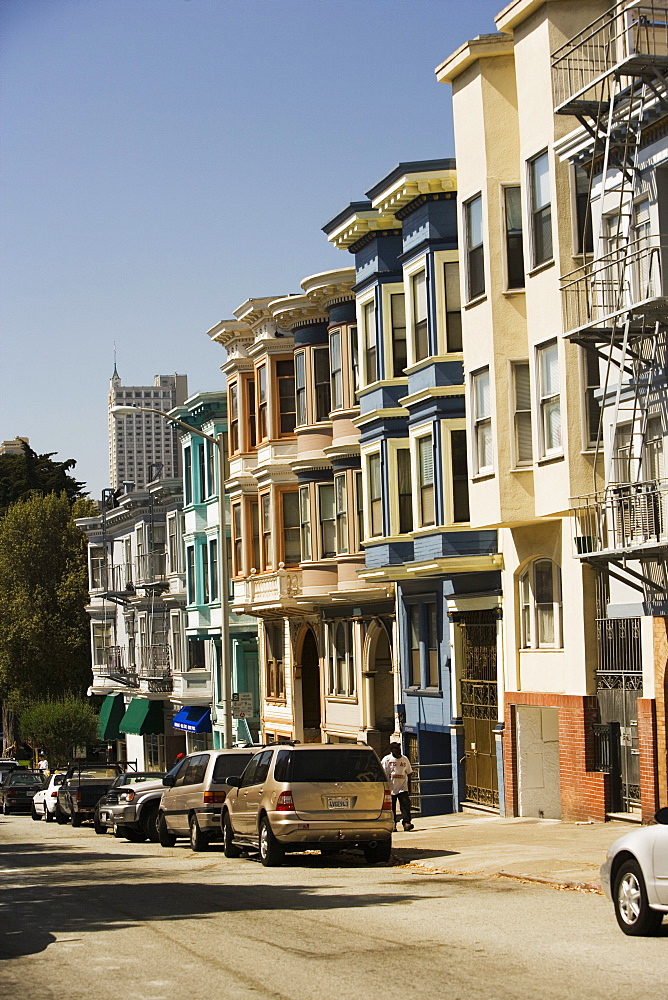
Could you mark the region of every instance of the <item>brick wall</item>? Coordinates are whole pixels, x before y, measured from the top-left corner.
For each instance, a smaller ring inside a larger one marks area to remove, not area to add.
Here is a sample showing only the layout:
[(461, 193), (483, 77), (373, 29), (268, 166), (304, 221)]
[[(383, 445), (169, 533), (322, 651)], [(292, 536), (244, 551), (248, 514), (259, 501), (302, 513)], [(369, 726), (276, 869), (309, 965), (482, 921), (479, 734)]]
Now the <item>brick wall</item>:
[(658, 790), (658, 797), (660, 805), (668, 805), (668, 748), (666, 728), (666, 665), (668, 661), (668, 620), (664, 618), (653, 618), (654, 648), (655, 697), (656, 705), (655, 719), (656, 731), (656, 751)]
[(657, 767), (657, 738), (655, 706), (655, 701), (651, 699), (639, 698), (637, 702), (638, 720), (638, 742), (639, 746), (641, 803), (642, 819), (643, 823), (652, 822), (655, 813), (659, 806), (659, 787)]
[(504, 748), (504, 764), (506, 788), (506, 809), (508, 815), (519, 815), (517, 777), (517, 706), (529, 706), (555, 708), (559, 711), (559, 750), (560, 784), (562, 819), (568, 821), (604, 820), (609, 801), (609, 780), (606, 774), (589, 770), (594, 762), (592, 726), (597, 717), (597, 702), (595, 697), (541, 693), (507, 692), (505, 696), (506, 710)]

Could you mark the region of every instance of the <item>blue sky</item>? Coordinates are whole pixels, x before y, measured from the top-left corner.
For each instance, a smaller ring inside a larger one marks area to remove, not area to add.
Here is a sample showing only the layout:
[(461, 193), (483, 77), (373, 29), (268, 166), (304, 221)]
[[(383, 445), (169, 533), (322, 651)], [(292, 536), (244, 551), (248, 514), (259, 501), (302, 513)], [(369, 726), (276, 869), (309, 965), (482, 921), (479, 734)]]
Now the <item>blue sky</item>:
[(495, 30), (493, 18), (504, 2), (447, 0), (37, 0), (0, 0), (0, 282), (0, 439), (28, 436), (35, 450), (77, 460), (76, 474), (96, 498), (108, 483), (106, 397), (116, 343), (119, 374), (125, 384), (149, 384), (156, 373), (187, 373), (191, 392), (221, 388), (222, 350), (206, 338), (206, 331), (248, 297), (297, 292), (303, 276), (352, 263), (351, 257), (330, 247), (320, 227), (402, 161), (453, 155), (449, 86), (435, 83), (434, 68), (467, 38)]

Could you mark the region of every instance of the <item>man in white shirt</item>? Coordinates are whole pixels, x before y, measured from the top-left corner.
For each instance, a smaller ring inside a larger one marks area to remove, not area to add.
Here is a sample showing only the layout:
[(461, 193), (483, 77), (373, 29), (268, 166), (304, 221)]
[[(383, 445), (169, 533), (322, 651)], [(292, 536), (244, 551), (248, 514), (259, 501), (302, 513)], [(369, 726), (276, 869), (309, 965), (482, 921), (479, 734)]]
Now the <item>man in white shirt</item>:
[(401, 745), (393, 741), (390, 745), (390, 752), (382, 759), (381, 764), (389, 784), (392, 795), (392, 805), (395, 829), (397, 821), (396, 807), (398, 801), (401, 812), (403, 829), (409, 831), (414, 829), (414, 825), (411, 820), (410, 791), (410, 776), (413, 770), (408, 758), (401, 753)]

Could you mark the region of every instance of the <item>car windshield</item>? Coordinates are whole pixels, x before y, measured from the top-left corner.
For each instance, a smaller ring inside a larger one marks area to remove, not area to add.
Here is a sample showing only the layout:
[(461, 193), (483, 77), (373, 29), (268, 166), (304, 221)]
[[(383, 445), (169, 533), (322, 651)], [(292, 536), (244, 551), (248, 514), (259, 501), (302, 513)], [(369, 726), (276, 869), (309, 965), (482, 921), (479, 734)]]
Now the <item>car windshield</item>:
[(14, 772), (10, 777), (8, 784), (14, 786), (32, 786), (36, 785), (41, 786), (42, 782), (41, 777), (34, 774), (23, 772)]
[(71, 776), (75, 780), (79, 779), (84, 780), (96, 780), (100, 781), (114, 779), (118, 774), (117, 768), (107, 767), (83, 768), (75, 770)]
[(214, 768), (212, 779), (213, 782), (224, 782), (227, 777), (234, 775), (241, 775), (252, 756), (252, 753), (238, 754), (225, 754), (217, 758)]
[(153, 781), (160, 781), (164, 776), (166, 772), (129, 772), (120, 776), (114, 783), (115, 786), (128, 785), (139, 785), (146, 782)]
[(325, 751), (307, 750), (295, 751), (290, 754), (291, 759), (288, 769), (288, 780), (295, 782), (367, 781), (384, 782), (385, 777), (378, 758), (371, 750), (351, 747)]

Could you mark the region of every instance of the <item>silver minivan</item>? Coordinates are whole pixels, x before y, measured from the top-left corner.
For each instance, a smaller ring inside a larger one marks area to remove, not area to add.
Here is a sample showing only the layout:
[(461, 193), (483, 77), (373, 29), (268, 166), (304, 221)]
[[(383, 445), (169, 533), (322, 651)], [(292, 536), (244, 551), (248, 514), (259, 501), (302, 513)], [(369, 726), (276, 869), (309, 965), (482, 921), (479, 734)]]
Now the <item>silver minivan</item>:
[(212, 750), (192, 753), (185, 757), (178, 768), (174, 768), (162, 779), (165, 786), (160, 802), (158, 824), (159, 843), (164, 847), (173, 847), (179, 837), (189, 838), (193, 851), (205, 850), (210, 842), (221, 837), (220, 816), (229, 786), (225, 780), (228, 775), (242, 773), (257, 748), (244, 749)]

